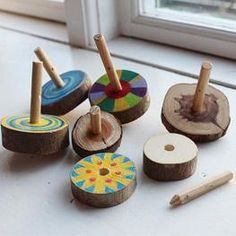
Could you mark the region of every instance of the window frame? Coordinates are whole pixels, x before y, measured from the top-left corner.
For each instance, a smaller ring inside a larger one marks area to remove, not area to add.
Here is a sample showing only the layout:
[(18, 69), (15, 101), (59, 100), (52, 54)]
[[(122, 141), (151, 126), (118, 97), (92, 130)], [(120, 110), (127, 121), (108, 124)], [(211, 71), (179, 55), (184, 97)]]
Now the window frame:
[(65, 16), (64, 3), (62, 2), (43, 0), (0, 0), (0, 10), (12, 12), (20, 14), (32, 16), (50, 20), (52, 20), (65, 23)]
[(202, 25), (195, 25), (177, 21), (173, 21), (166, 19), (147, 16), (140, 14), (139, 9), (139, 5), (141, 4), (141, 0), (120, 0), (119, 2), (120, 24), (121, 34), (126, 36), (144, 39), (180, 47), (211, 54), (219, 56), (228, 57), (226, 58), (236, 59), (236, 50), (231, 50), (236, 47), (236, 32), (231, 32), (214, 28), (207, 27)]

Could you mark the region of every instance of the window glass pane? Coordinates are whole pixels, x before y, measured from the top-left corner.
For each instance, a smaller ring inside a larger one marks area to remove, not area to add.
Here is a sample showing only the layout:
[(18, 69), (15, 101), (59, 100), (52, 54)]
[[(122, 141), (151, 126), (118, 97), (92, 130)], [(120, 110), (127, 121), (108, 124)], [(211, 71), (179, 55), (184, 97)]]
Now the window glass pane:
[(173, 20), (179, 20), (184, 19), (183, 17), (187, 18), (187, 23), (204, 23), (208, 26), (215, 26), (223, 28), (227, 28), (236, 29), (236, 0), (142, 0), (141, 8), (144, 14), (151, 14), (154, 16), (160, 17), (163, 13), (167, 17)]

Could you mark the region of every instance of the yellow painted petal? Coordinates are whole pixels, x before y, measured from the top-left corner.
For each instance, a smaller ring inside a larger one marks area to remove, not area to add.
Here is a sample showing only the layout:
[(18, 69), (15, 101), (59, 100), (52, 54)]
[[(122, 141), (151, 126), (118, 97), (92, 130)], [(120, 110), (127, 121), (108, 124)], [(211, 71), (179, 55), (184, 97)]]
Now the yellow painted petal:
[(124, 98), (118, 98), (120, 99), (116, 99), (115, 101), (113, 110), (114, 112), (119, 111), (125, 110), (129, 108), (129, 104), (126, 102)]

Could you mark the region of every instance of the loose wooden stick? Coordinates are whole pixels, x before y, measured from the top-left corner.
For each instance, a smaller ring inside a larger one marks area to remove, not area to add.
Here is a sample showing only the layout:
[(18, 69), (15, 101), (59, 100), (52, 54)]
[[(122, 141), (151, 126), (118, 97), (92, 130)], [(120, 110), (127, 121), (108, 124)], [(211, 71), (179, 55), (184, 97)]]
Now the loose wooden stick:
[(200, 74), (194, 97), (192, 109), (193, 112), (201, 112), (203, 108), (203, 106), (205, 95), (206, 90), (208, 85), (210, 74), (212, 68), (212, 64), (209, 62), (204, 62), (202, 65)]
[(31, 99), (30, 118), (30, 123), (34, 124), (38, 123), (40, 119), (41, 107), (41, 93), (42, 75), (42, 70), (43, 66), (42, 62), (33, 62), (32, 77), (31, 95)]
[(202, 195), (220, 186), (225, 184), (230, 181), (233, 177), (233, 173), (231, 171), (227, 171), (217, 176), (211, 178), (205, 181), (199, 185), (174, 196), (171, 200), (170, 203), (171, 206), (174, 207), (185, 204), (192, 200), (193, 200)]
[(103, 62), (106, 72), (111, 83), (115, 91), (117, 92), (122, 90), (122, 87), (120, 83), (119, 78), (115, 69), (112, 63), (110, 53), (105, 40), (104, 36), (100, 34), (98, 34), (94, 36), (94, 39), (99, 52), (101, 58)]
[(42, 48), (39, 47), (34, 50), (36, 51), (34, 51), (37, 56), (39, 60), (43, 62), (43, 65), (49, 75), (56, 86), (59, 88), (63, 87), (65, 85), (63, 80), (61, 78), (55, 67), (52, 64), (49, 58), (46, 53)]
[(99, 107), (97, 106), (92, 106), (90, 110), (91, 127), (92, 129), (93, 134), (95, 134), (96, 135), (101, 133), (101, 111)]

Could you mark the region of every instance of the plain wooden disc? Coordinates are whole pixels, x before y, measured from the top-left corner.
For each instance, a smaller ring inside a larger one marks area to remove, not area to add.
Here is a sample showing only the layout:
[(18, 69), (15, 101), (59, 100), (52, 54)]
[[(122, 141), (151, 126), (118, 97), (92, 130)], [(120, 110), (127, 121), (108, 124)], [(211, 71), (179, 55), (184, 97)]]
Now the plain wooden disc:
[(171, 87), (168, 91), (166, 95), (163, 103), (162, 112), (162, 121), (165, 126), (169, 132), (179, 133), (187, 136), (196, 142), (206, 142), (215, 140), (225, 135), (230, 122), (229, 108), (229, 104), (227, 98), (222, 92), (211, 86), (208, 86), (205, 97), (204, 104), (204, 111), (200, 113), (193, 113), (191, 110), (193, 99), (194, 93), (196, 88), (196, 84), (178, 84)]
[(113, 153), (99, 153), (86, 157), (78, 162), (73, 168), (70, 175), (72, 192), (75, 198), (84, 203), (96, 207), (109, 207), (114, 206), (123, 202), (129, 198), (135, 190), (136, 184), (136, 170), (133, 162), (127, 157), (119, 154)]
[(146, 142), (144, 146), (143, 157), (143, 164), (144, 172), (151, 178), (161, 181), (167, 181), (178, 180), (186, 178), (190, 176), (195, 172), (197, 161), (197, 157), (198, 149), (194, 142), (190, 139), (182, 135), (172, 133), (172, 134), (157, 135), (151, 138)]
[(100, 134), (93, 134), (92, 132), (90, 120), (90, 114), (88, 113), (85, 115), (80, 117), (76, 123), (73, 129), (72, 134), (72, 141), (74, 149), (80, 157), (84, 157), (95, 153), (102, 152), (114, 152), (120, 145), (122, 137), (122, 128), (120, 123), (112, 114), (101, 111), (101, 125), (102, 129)]
[(72, 110), (88, 98), (88, 93), (91, 86), (91, 81), (87, 74), (82, 71), (75, 70), (77, 71), (71, 71), (64, 73), (60, 75), (65, 84), (62, 88), (57, 88), (51, 80), (46, 83), (42, 88), (42, 102), (41, 109), (43, 114), (62, 115), (66, 114)]
[(69, 144), (69, 125), (66, 120), (61, 118), (49, 115), (42, 115), (39, 124), (30, 124), (29, 122), (30, 118), (29, 115), (14, 115), (2, 119), (1, 127), (2, 133), (2, 143), (5, 148), (14, 152), (45, 155), (56, 153), (66, 148)]
[(122, 88), (122, 90), (118, 92), (114, 92), (112, 85), (109, 80), (108, 76), (106, 74), (100, 77), (92, 87), (89, 93), (89, 98), (91, 105), (95, 105), (99, 106), (102, 110), (110, 113), (114, 115), (123, 124), (128, 123), (137, 119), (143, 115), (148, 109), (150, 104), (150, 98), (148, 93), (148, 89), (146, 81), (143, 77), (136, 73), (132, 71), (124, 70), (116, 70), (119, 77)]

